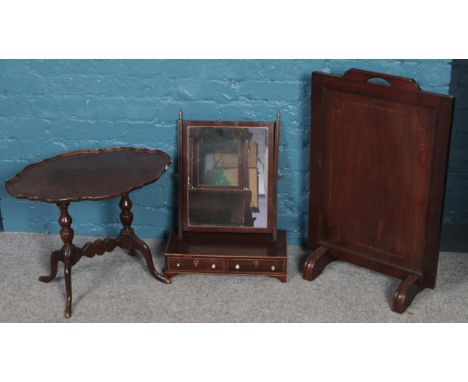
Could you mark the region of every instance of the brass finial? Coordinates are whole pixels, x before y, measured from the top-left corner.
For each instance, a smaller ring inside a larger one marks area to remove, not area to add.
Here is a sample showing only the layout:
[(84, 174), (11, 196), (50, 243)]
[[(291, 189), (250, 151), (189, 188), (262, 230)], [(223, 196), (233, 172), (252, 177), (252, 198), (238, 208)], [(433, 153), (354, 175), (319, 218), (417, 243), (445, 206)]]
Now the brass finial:
[(181, 120), (183, 119), (183, 112), (181, 109), (178, 114), (178, 119)]
[(280, 111), (277, 111), (276, 115), (276, 119), (279, 120), (280, 118)]

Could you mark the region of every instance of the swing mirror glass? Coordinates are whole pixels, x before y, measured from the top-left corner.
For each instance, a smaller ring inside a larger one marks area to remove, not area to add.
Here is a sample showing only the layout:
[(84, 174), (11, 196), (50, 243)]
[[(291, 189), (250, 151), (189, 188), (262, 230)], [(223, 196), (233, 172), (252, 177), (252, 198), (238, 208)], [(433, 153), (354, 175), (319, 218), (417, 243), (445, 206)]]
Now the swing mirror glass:
[(221, 127), (188, 126), (188, 225), (194, 226), (246, 227), (266, 228), (268, 220), (268, 162), (269, 154), (268, 127)]

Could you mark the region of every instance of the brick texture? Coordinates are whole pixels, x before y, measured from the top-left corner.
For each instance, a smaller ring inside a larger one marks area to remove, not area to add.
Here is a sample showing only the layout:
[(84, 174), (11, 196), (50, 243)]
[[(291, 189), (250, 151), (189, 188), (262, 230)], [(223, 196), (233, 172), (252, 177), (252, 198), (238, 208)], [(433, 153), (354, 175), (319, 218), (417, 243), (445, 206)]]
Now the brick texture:
[[(179, 109), (183, 109), (185, 119), (274, 120), (276, 111), (281, 110), (282, 127), (280, 151), (280, 173), (284, 177), (279, 181), (278, 210), (279, 227), (288, 230), (291, 245), (305, 242), (308, 204), (308, 167), (310, 106), (310, 72), (317, 70), (342, 75), (347, 69), (355, 67), (415, 78), (424, 90), (448, 94), (451, 75), (451, 60), (1, 60), (0, 65), (0, 181), (5, 181), (27, 164), (68, 150), (127, 145), (162, 149), (174, 158), (176, 151), (176, 120)], [(157, 183), (133, 193), (136, 232), (145, 238), (162, 238), (173, 224), (173, 211), (175, 204), (173, 171), (172, 167)], [(49, 204), (12, 199), (1, 186), (0, 191), (0, 205), (4, 229), (11, 231), (58, 232), (57, 208)], [(119, 231), (118, 204), (112, 200), (101, 202), (84, 202), (73, 204), (70, 209), (76, 234), (85, 235), (113, 235)], [(456, 188), (449, 188), (447, 195), (448, 205), (456, 206), (460, 189), (468, 185), (467, 178), (460, 175)], [(455, 178), (459, 164), (455, 157), (450, 175)], [(454, 208), (448, 207), (445, 218), (449, 220), (455, 218)]]
[(468, 143), (468, 60), (453, 60), (450, 93), (455, 96), (455, 104), (454, 108), (449, 165), (446, 188), (446, 195), (444, 211), (444, 222), (448, 224), (468, 226), (468, 153), (467, 149)]

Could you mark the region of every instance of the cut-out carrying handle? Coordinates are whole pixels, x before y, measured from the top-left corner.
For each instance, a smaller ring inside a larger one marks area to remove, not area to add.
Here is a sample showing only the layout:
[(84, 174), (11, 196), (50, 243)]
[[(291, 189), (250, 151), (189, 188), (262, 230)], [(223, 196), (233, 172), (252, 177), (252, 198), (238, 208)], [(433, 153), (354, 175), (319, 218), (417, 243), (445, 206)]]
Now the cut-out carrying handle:
[(345, 78), (367, 82), (371, 79), (381, 79), (387, 82), (390, 86), (403, 89), (414, 90), (420, 91), (421, 90), (418, 84), (414, 79), (402, 77), (386, 74), (376, 72), (366, 71), (358, 69), (349, 69), (344, 75)]

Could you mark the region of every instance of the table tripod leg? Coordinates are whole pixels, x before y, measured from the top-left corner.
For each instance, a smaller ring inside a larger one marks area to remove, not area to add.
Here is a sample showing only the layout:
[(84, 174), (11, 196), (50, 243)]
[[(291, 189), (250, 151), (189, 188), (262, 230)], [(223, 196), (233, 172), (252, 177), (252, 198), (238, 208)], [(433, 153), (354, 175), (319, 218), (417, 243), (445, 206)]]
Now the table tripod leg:
[(66, 301), (65, 318), (70, 318), (72, 314), (72, 285), (71, 281), (72, 253), (71, 249), (66, 248), (64, 255), (64, 267), (65, 283), (67, 299)]
[(64, 267), (64, 272), (66, 292), (67, 297), (65, 313), (65, 318), (70, 318), (72, 313), (72, 294), (71, 273), (71, 269), (73, 260), (73, 256), (74, 248), (72, 243), (73, 239), (74, 233), (73, 229), (71, 227), (72, 219), (68, 212), (68, 207), (69, 203), (61, 203), (57, 205), (60, 209), (59, 223), (61, 227), (60, 234), (62, 240), (64, 244), (62, 248)]
[(171, 281), (162, 275), (156, 270), (152, 259), (152, 255), (150, 250), (147, 244), (145, 243), (135, 235), (133, 235), (132, 240), (132, 244), (133, 248), (139, 251), (143, 256), (146, 262), (148, 269), (153, 276), (158, 280), (169, 285)]
[(58, 263), (61, 259), (63, 262), (63, 254), (61, 250), (57, 250), (59, 251), (53, 251), (50, 256), (50, 274), (47, 276), (41, 276), (39, 277), (39, 281), (46, 283), (47, 283), (55, 279), (57, 273)]
[(131, 226), (133, 219), (133, 214), (131, 211), (132, 203), (128, 194), (122, 194), (119, 206), (121, 210), (120, 219), (123, 227), (117, 239), (120, 247), (131, 251), (136, 250), (142, 254), (146, 262), (149, 271), (156, 279), (164, 283), (169, 284), (170, 280), (166, 278), (156, 270), (152, 259), (152, 255), (148, 245), (136, 236)]

